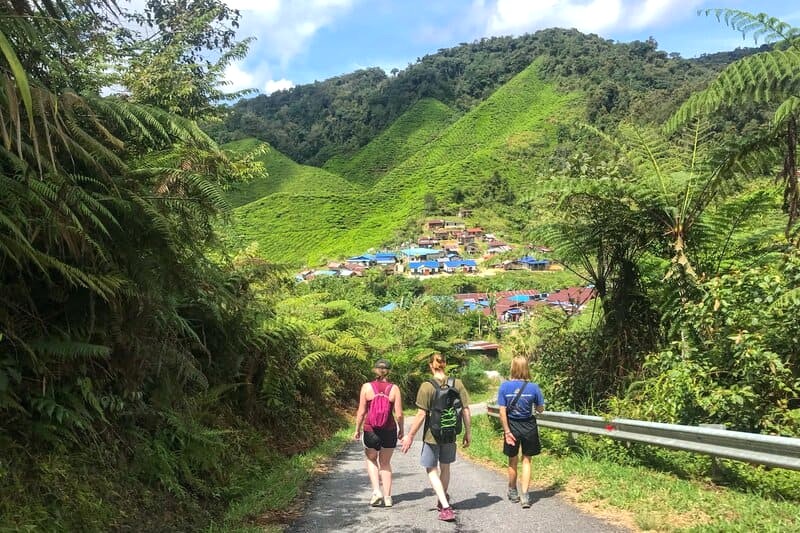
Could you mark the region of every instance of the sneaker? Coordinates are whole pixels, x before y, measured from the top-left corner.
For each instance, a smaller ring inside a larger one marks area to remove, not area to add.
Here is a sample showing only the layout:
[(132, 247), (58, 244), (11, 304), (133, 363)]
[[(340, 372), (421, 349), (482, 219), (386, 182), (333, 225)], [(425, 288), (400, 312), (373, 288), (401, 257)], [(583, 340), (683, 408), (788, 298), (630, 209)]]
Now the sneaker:
[(390, 496), (385, 496), (383, 500), (384, 500), (384, 507), (392, 507), (393, 503), (392, 502), (392, 497)]
[(447, 507), (440, 510), (438, 516), (439, 520), (446, 521), (455, 521), (455, 513), (451, 507)]
[(526, 509), (531, 507), (530, 495), (526, 492), (521, 495), (521, 506)]
[(373, 495), (370, 501), (370, 505), (373, 507), (379, 507), (383, 505), (384, 503), (384, 499), (382, 495), (378, 494), (373, 494)]
[(520, 497), (518, 492), (516, 488), (509, 488), (508, 491), (508, 498), (512, 503), (516, 503), (520, 502)]

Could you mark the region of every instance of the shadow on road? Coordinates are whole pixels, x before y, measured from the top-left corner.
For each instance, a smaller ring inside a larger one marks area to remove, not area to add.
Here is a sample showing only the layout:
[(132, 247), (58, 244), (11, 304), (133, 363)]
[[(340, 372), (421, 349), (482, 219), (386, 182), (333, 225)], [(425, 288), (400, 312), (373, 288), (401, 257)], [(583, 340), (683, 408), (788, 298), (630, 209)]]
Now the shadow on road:
[(555, 496), (557, 493), (557, 491), (552, 489), (543, 489), (539, 490), (530, 490), (529, 493), (531, 504), (534, 504), (541, 500)]
[(393, 494), (393, 500), (395, 503), (400, 502), (405, 502), (419, 500), (425, 498), (434, 498), (435, 494), (431, 487), (421, 491), (398, 493)]
[(495, 494), (490, 494), (486, 492), (477, 493), (471, 498), (459, 501), (454, 501), (453, 504), (454, 509), (464, 510), (471, 509), (477, 509), (490, 506), (504, 499)]

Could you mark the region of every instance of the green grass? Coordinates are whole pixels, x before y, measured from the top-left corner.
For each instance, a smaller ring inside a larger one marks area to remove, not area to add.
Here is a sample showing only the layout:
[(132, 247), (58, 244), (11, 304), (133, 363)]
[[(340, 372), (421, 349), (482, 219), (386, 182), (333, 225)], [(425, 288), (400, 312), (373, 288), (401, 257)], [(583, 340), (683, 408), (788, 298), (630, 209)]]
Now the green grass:
[(470, 400), (473, 404), (485, 402), (492, 402), (496, 401), (497, 397), (497, 393), (499, 388), (499, 383), (495, 382), (491, 382), (487, 390), (479, 393), (470, 394)]
[[(87, 441), (70, 449), (64, 444), (46, 451), (6, 446), (0, 456), (0, 531), (278, 531), (296, 505), (292, 503), (326, 459), (336, 454), (353, 435), (350, 420), (336, 413), (319, 413), (313, 423), (279, 428), (256, 427), (224, 410), (205, 415), (217, 425), (197, 437), (198, 448), (173, 449), (174, 442), (166, 431), (153, 435), (144, 431), (128, 434), (125, 442)], [(302, 446), (309, 446), (318, 441), (317, 445), (298, 454)]]
[[(360, 189), (339, 175), (316, 167), (298, 164), (280, 152), (274, 149), (269, 149), (264, 155), (259, 158), (267, 170), (268, 175), (240, 185), (228, 192), (226, 196), (232, 206), (237, 207), (275, 193), (301, 194), (348, 193), (356, 193)], [(247, 139), (226, 144), (223, 148), (235, 151), (244, 151), (251, 150), (262, 143), (254, 139)]]
[[(777, 532), (800, 531), (800, 498), (796, 472), (779, 472), (775, 474), (745, 465), (734, 465), (758, 473), (762, 478), (760, 483), (751, 482), (736, 489), (721, 487), (678, 467), (656, 469), (642, 465), (642, 458), (629, 455), (625, 446), (614, 444), (607, 446), (597, 437), (585, 437), (594, 441), (579, 453), (556, 454), (551, 450), (564, 451), (566, 438), (563, 432), (542, 428), (541, 433), (545, 452), (534, 459), (534, 483), (537, 488), (548, 488), (564, 494), (572, 501), (601, 511), (603, 515), (619, 517), (622, 522), (646, 531), (691, 532), (743, 532), (756, 531)], [(501, 467), (505, 465), (500, 434), (492, 419), (486, 416), (474, 417), (472, 446), (465, 452), (473, 457)], [(769, 488), (770, 477), (792, 479), (796, 486), (777, 493)], [(606, 459), (591, 448), (601, 446), (618, 451), (618, 460)], [(692, 462), (690, 455), (660, 450), (653, 455), (672, 454), (676, 464)]]
[(286, 511), (290, 511), (295, 501), (322, 464), (341, 450), (345, 444), (352, 439), (352, 427), (349, 426), (340, 430), (330, 438), (307, 452), (270, 461), (268, 466), (260, 467), (255, 463), (246, 473), (239, 486), (240, 495), (232, 502), (226, 514), (220, 522), (209, 527), (208, 532), (282, 531), (282, 525), (264, 518), (275, 512), (279, 516)]
[(368, 186), (374, 185), (381, 177), (440, 136), (447, 127), (455, 121), (456, 113), (444, 104), (434, 99), (426, 98), (416, 103), (383, 132), (349, 159), (341, 156), (337, 156), (326, 162), (323, 168), (344, 177), (349, 181)]
[[(532, 165), (545, 158), (554, 144), (559, 123), (576, 119), (578, 95), (560, 93), (539, 78), (536, 67), (532, 66), (511, 80), (490, 97), (443, 131), (437, 138), (391, 169), (367, 191), (359, 193), (348, 190), (320, 192), (314, 190), (273, 194), (235, 210), (231, 227), (224, 231), (228, 242), (241, 248), (257, 241), (260, 254), (269, 259), (288, 264), (317, 264), (326, 259), (336, 259), (393, 243), (409, 221), (422, 218), (425, 194), (429, 192), (441, 198), (447, 197), (455, 188), (476, 189), (496, 171), (518, 185), (530, 180)], [(364, 161), (365, 168), (376, 168), (371, 163)], [(344, 168), (345, 162), (337, 162), (334, 166)]]

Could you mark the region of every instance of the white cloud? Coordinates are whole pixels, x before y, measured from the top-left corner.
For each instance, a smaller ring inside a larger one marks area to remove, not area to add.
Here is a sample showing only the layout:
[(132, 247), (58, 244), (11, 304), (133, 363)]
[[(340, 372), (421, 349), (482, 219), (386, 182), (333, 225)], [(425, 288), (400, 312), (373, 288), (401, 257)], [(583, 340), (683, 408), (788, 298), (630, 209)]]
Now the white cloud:
[(240, 37), (255, 36), (258, 40), (250, 49), (257, 47), (262, 56), (278, 61), (284, 67), (295, 57), (305, 51), (310, 41), (319, 30), (335, 22), (337, 18), (347, 13), (357, 0), (225, 0), (228, 5), (240, 10), (242, 17), (238, 34)]
[(360, 0), (223, 0), (231, 7), (239, 10), (241, 14), (240, 27), (237, 33), (239, 38), (255, 37), (256, 41), (251, 44), (249, 56), (238, 66), (238, 73), (243, 79), (247, 74), (253, 82), (251, 86), (264, 87), (267, 94), (279, 90), (293, 87), (294, 83), (286, 79), (274, 79), (280, 75), (296, 57), (304, 53), (318, 32), (349, 12), (354, 3)]
[(550, 27), (575, 28), (584, 32), (598, 33), (616, 30), (637, 29), (666, 22), (676, 15), (682, 16), (704, 2), (697, 0), (538, 0), (534, 2), (527, 0), (497, 0), (490, 2), (483, 0), (474, 0), (472, 7), (473, 11), (481, 12), (485, 21), (485, 30), (488, 35), (517, 34)]
[(228, 65), (224, 74), (224, 79), (229, 83), (225, 87), (225, 92), (233, 92), (246, 89), (251, 89), (255, 87), (255, 81), (254, 76), (242, 69), (240, 63)]
[(279, 80), (268, 80), (264, 87), (264, 91), (267, 96), (272, 93), (281, 90), (292, 89), (295, 85), (292, 81), (283, 78)]

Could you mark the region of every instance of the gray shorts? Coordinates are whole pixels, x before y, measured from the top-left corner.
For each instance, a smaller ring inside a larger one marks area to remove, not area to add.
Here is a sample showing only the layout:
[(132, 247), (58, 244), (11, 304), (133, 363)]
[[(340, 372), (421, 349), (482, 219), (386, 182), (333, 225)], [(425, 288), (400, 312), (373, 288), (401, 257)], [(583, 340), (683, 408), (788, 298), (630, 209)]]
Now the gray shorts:
[(440, 444), (430, 444), (423, 441), (420, 461), (421, 465), (426, 468), (435, 468), (440, 464), (449, 464), (455, 462), (456, 456), (456, 443)]

